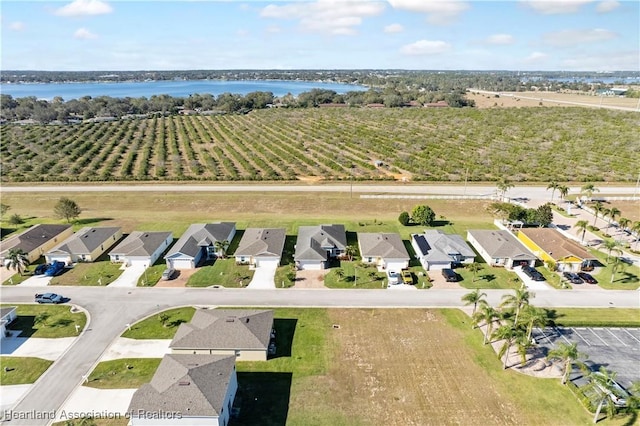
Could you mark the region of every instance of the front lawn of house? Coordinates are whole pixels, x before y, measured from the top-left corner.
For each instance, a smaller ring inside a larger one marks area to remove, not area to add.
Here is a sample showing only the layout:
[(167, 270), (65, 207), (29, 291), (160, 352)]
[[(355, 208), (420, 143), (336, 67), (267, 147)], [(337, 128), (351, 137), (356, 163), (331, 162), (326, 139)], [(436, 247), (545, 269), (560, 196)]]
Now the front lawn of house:
[(53, 338), (74, 337), (78, 335), (76, 331), (76, 325), (78, 325), (80, 331), (84, 329), (87, 319), (83, 311), (71, 312), (72, 307), (68, 305), (42, 305), (36, 304), (32, 305), (28, 304), (9, 305), (3, 304), (2, 307), (12, 306), (16, 306), (16, 320), (9, 325), (8, 330), (21, 330), (19, 337)]
[(113, 282), (124, 272), (121, 270), (122, 264), (110, 262), (106, 261), (89, 262), (85, 263), (81, 262), (76, 263), (73, 268), (68, 268), (60, 275), (52, 278), (50, 285), (79, 286), (105, 286)]
[[(324, 283), (326, 287), (331, 288), (354, 289), (352, 288), (365, 289), (386, 289), (387, 285), (386, 273), (382, 272), (378, 272), (376, 267), (372, 265), (365, 265), (358, 261), (340, 261), (340, 267), (331, 268), (330, 272), (325, 275)], [(339, 275), (340, 269), (344, 275)]]
[(87, 383), (82, 384), (86, 386), (102, 389), (131, 389), (138, 388), (144, 384), (150, 382), (161, 361), (161, 358), (125, 358), (101, 362), (96, 366), (89, 376)]
[(188, 279), (187, 286), (192, 287), (207, 287), (215, 285), (232, 288), (246, 287), (253, 277), (254, 271), (249, 269), (248, 265), (236, 265), (235, 258), (229, 258), (225, 259), (216, 259), (213, 265), (205, 265), (198, 268), (198, 270)]
[(25, 384), (32, 384), (46, 371), (53, 362), (48, 360), (34, 357), (22, 357), (0, 356), (0, 382), (3, 386)]
[(164, 311), (153, 315), (139, 322), (132, 325), (130, 330), (125, 331), (122, 335), (122, 337), (134, 339), (172, 339), (180, 324), (190, 321), (195, 312), (195, 308), (191, 307), (182, 307)]

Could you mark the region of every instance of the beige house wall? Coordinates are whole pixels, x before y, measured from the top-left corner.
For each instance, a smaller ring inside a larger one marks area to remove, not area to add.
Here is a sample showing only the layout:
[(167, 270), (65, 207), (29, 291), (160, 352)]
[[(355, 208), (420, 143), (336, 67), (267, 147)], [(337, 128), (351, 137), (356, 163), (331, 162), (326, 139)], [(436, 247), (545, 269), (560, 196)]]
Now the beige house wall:
[(267, 361), (267, 350), (226, 350), (204, 349), (186, 349), (182, 348), (180, 349), (172, 349), (170, 353), (177, 354), (200, 354), (223, 355), (236, 355), (236, 361)]

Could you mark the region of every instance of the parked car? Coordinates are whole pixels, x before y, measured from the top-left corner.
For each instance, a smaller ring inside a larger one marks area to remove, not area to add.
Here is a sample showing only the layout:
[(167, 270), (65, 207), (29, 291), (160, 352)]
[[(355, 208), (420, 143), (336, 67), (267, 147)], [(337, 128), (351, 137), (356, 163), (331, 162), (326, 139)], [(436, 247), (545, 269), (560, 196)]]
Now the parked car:
[(456, 282), (458, 281), (458, 277), (454, 270), (453, 269), (445, 268), (446, 269), (442, 269), (442, 274), (447, 282)]
[(411, 271), (407, 270), (403, 270), (402, 273), (402, 280), (404, 284), (412, 285), (413, 283), (413, 277)]
[(584, 282), (583, 281), (576, 273), (568, 272), (563, 272), (563, 276), (569, 281), (574, 284), (581, 284)]
[(35, 297), (35, 302), (39, 303), (40, 304), (48, 303), (57, 304), (62, 303), (64, 302), (64, 298), (60, 295), (55, 293), (44, 293), (42, 294), (36, 294)]
[(175, 273), (176, 272), (175, 269), (171, 268), (168, 268), (164, 270), (162, 274), (161, 279), (166, 281), (167, 280), (171, 280)]
[(587, 273), (583, 272), (578, 272), (577, 275), (585, 282), (591, 284), (597, 284), (597, 280), (591, 275)]
[(545, 279), (543, 275), (537, 270), (535, 268), (528, 265), (526, 265), (522, 267), (522, 269), (523, 273), (533, 280), (536, 281), (544, 281)]
[(399, 284), (400, 280), (400, 277), (398, 273), (394, 271), (388, 270), (387, 273), (388, 284), (392, 285)]
[(45, 264), (41, 264), (37, 266), (34, 270), (34, 275), (41, 275), (45, 274), (46, 270), (52, 265), (46, 263)]
[(46, 270), (44, 273), (45, 276), (53, 277), (58, 275), (63, 271), (65, 267), (65, 263), (60, 261), (54, 261)]

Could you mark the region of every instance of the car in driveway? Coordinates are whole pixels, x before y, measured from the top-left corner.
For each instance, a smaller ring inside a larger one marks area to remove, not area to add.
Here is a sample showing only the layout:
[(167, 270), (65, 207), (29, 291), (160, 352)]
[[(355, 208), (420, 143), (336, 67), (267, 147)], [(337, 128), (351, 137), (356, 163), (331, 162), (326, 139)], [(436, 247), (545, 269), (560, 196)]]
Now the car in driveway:
[(393, 285), (399, 284), (400, 282), (400, 276), (397, 272), (390, 270), (388, 270), (386, 275), (387, 275), (388, 284)]
[(45, 263), (37, 266), (34, 270), (34, 275), (41, 275), (45, 274), (46, 270), (50, 267), (50, 264)]
[(176, 270), (172, 268), (168, 268), (164, 270), (161, 277), (161, 280), (168, 281), (166, 280), (171, 280), (175, 274)]
[(589, 284), (597, 284), (597, 281), (592, 275), (585, 272), (578, 272), (577, 275), (585, 282)]
[(458, 281), (458, 277), (456, 273), (453, 269), (446, 268), (441, 270), (441, 272), (443, 276), (447, 282), (456, 282)]
[(64, 297), (58, 294), (54, 293), (43, 293), (41, 294), (36, 294), (35, 297), (35, 302), (42, 304), (48, 303), (49, 304), (55, 304), (64, 303), (65, 299)]
[(46, 276), (53, 277), (59, 275), (63, 271), (65, 267), (65, 263), (60, 261), (55, 261), (51, 263), (51, 265), (45, 270), (44, 275)]
[(545, 279), (543, 275), (537, 270), (535, 268), (528, 265), (526, 265), (522, 267), (522, 269), (523, 273), (533, 280), (536, 281), (545, 281)]
[(571, 272), (563, 272), (563, 277), (573, 284), (583, 284), (583, 280), (580, 277), (580, 276), (575, 273)]
[(404, 284), (411, 285), (413, 284), (413, 276), (410, 270), (403, 270), (402, 273), (402, 280)]

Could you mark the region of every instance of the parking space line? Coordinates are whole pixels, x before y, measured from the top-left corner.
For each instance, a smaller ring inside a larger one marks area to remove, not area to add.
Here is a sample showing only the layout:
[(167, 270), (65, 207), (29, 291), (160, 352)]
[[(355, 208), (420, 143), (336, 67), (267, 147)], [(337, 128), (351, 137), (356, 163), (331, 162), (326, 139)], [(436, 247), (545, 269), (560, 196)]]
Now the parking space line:
[[(569, 344), (573, 343), (572, 342), (564, 336), (564, 334), (556, 327), (554, 327), (554, 330)], [(590, 347), (590, 343), (583, 338), (576, 331), (576, 335), (577, 333), (579, 337), (581, 337)], [(574, 328), (573, 330), (575, 330)]]
[(605, 329), (616, 339), (626, 347), (627, 346), (629, 346), (617, 336), (608, 328)]
[[(577, 330), (576, 328), (571, 329), (576, 333), (576, 335), (582, 339), (588, 346), (592, 346), (590, 342), (583, 337)], [(570, 342), (565, 338), (565, 341), (566, 339), (568, 343), (572, 343)]]
[(639, 343), (640, 343), (640, 340), (637, 338), (627, 330), (625, 329), (623, 329), (628, 335)]
[(543, 329), (537, 328), (537, 329), (543, 337), (544, 338), (552, 345), (553, 345), (553, 342), (547, 335), (544, 331)]
[(605, 341), (591, 328), (587, 328), (587, 330), (591, 331), (591, 333), (597, 337), (605, 346), (609, 346), (609, 344)]

